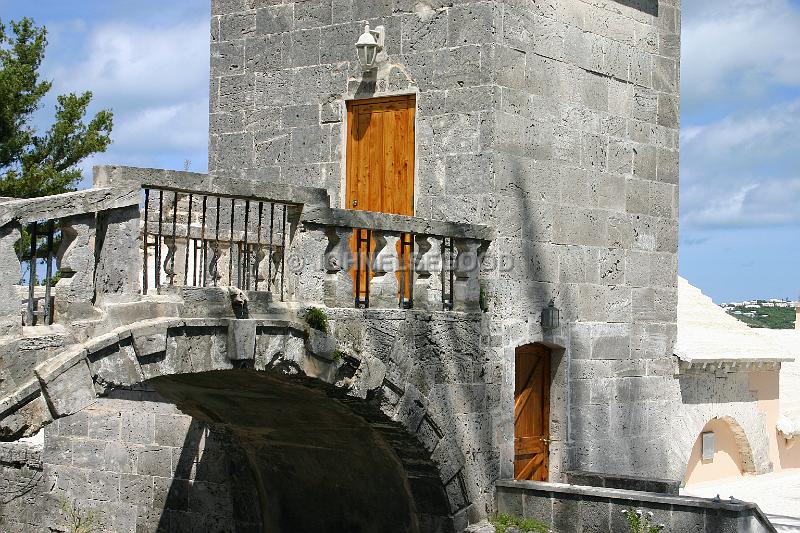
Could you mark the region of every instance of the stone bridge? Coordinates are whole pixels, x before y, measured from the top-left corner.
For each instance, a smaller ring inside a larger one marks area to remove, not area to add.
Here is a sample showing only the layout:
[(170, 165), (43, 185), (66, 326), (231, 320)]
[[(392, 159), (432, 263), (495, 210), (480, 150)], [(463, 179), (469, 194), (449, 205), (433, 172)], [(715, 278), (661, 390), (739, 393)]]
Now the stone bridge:
[[(225, 236), (216, 238), (218, 260), (174, 265), (175, 258), (188, 258), (204, 223), (183, 204), (190, 195), (212, 205), (220, 190), (237, 191), (237, 184), (184, 173), (164, 174), (115, 167), (98, 171), (101, 188), (43, 200), (14, 201), (1, 205), (5, 269), (0, 431), (4, 440), (0, 462), (8, 495), (0, 514), (13, 527), (36, 522), (18, 506), (29, 506), (43, 517), (36, 527), (67, 527), (60, 509), (66, 501), (76, 509), (95, 509), (104, 531), (175, 530), (192, 523), (191, 531), (459, 531), (491, 509), (492, 483), (499, 475), (499, 440), (488, 420), (502, 390), (500, 366), (484, 356), (483, 342), (489, 331), (480, 309), (476, 282), (485, 247), (493, 234), (488, 228), (366, 213), (357, 218), (313, 203), (319, 192), (299, 189), (235, 195), (230, 212), (216, 211), (221, 221), (240, 209), (235, 200), (253, 205), (291, 199), (283, 247), (268, 248), (256, 266), (234, 256), (239, 227), (234, 220)], [(23, 231), (37, 231), (51, 219), (60, 230), (61, 248), (32, 269), (55, 260), (62, 276), (45, 295), (41, 286), (21, 287), (15, 244)], [(401, 233), (412, 234), (430, 260), (451, 237), (455, 262), (417, 263), (411, 305), (397, 298), (402, 261), (391, 244)], [(350, 235), (354, 229), (369, 228), (375, 257), (365, 306), (354, 297)], [(190, 183), (174, 193), (173, 211), (158, 214), (161, 235), (150, 237), (152, 205), (142, 203), (142, 188), (150, 193), (165, 184)], [(224, 277), (226, 260), (230, 270), (269, 271), (261, 286)], [(285, 268), (290, 252), (306, 258), (309, 266), (320, 253), (322, 268)], [(204, 283), (191, 283), (193, 269), (221, 272)], [(315, 323), (308, 315), (312, 306), (323, 309), (328, 324)], [(38, 460), (17, 462), (13, 458), (33, 450)], [(157, 263), (147, 265), (148, 253), (165, 252)], [(41, 450), (28, 443), (33, 434), (44, 440)], [(162, 280), (145, 295), (148, 277)], [(231, 530), (211, 525), (227, 521)]]

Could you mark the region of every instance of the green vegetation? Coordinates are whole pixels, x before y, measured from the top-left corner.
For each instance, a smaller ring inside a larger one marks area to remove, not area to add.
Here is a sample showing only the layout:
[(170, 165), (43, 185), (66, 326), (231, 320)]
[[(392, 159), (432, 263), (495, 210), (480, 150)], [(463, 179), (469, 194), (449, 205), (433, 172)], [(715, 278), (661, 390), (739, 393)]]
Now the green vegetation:
[(622, 511), (628, 523), (630, 529), (630, 533), (658, 533), (665, 529), (665, 524), (654, 524), (652, 521), (655, 515), (651, 512), (644, 512), (641, 510), (635, 510), (630, 508)]
[(307, 309), (305, 319), (308, 325), (312, 328), (327, 334), (328, 332), (328, 319), (324, 311), (315, 307)]
[(69, 533), (93, 533), (101, 531), (95, 511), (81, 511), (75, 502), (71, 503), (66, 501), (61, 501), (61, 508), (65, 516)]
[(490, 520), (491, 524), (495, 527), (497, 533), (505, 533), (507, 528), (512, 527), (516, 528), (524, 532), (548, 533), (551, 527), (540, 521), (533, 519), (528, 519), (513, 515), (503, 514), (496, 514)]
[(113, 124), (112, 112), (106, 109), (99, 112), (86, 124), (84, 118), (92, 98), (92, 92), (85, 92), (79, 95), (73, 93), (57, 96), (54, 124), (45, 133), (37, 133), (32, 123), (34, 113), (40, 108), (42, 98), (51, 90), (52, 82), (40, 80), (39, 69), (43, 60), (47, 41), (45, 28), (36, 26), (30, 18), (10, 22), (10, 31), (0, 20), (0, 196), (28, 198), (58, 194), (74, 190), (81, 177), (80, 162), (93, 154), (105, 151), (111, 141), (110, 135)]
[(335, 363), (339, 363), (340, 362), (344, 359), (345, 355), (342, 351), (338, 350), (335, 350), (332, 354), (332, 359)]
[[(729, 314), (753, 328), (784, 329), (794, 329), (796, 312), (794, 308), (788, 307), (760, 307), (756, 309), (749, 309), (742, 306), (727, 310)], [(741, 311), (742, 313), (755, 312), (755, 317), (733, 314), (734, 311)]]

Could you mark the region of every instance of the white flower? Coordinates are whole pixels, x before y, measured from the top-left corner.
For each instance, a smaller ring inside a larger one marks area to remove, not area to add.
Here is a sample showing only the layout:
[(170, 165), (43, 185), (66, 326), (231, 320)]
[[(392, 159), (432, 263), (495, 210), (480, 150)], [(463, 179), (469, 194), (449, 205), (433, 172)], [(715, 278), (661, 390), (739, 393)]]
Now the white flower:
[(647, 514), (650, 518), (654, 517), (654, 513), (651, 511), (650, 510)]
[(642, 516), (642, 514), (643, 514), (641, 509), (637, 509), (636, 512), (637, 516)]
[(625, 515), (629, 512), (625, 509), (624, 509), (620, 512), (624, 515)]

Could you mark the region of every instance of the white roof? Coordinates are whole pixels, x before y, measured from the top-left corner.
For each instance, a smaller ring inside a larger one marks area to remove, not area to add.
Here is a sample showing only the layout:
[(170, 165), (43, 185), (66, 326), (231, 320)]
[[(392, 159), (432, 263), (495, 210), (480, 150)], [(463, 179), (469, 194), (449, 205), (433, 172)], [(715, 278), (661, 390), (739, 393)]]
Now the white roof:
[(678, 284), (677, 338), (674, 354), (682, 361), (693, 364), (700, 363), (755, 363), (792, 361), (796, 358), (800, 359), (800, 333), (793, 330), (773, 330), (752, 328), (730, 315), (685, 279), (679, 277)]

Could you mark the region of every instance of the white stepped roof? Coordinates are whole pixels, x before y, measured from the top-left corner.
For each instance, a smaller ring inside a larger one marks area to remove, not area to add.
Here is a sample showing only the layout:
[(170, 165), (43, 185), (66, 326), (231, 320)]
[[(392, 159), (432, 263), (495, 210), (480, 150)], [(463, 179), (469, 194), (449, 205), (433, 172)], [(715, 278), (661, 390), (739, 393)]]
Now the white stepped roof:
[(704, 363), (773, 363), (800, 360), (800, 333), (792, 330), (772, 330), (751, 328), (744, 323), (731, 316), (698, 289), (690, 284), (684, 278), (679, 278), (678, 286), (677, 337), (674, 353), (680, 360), (691, 364)]

